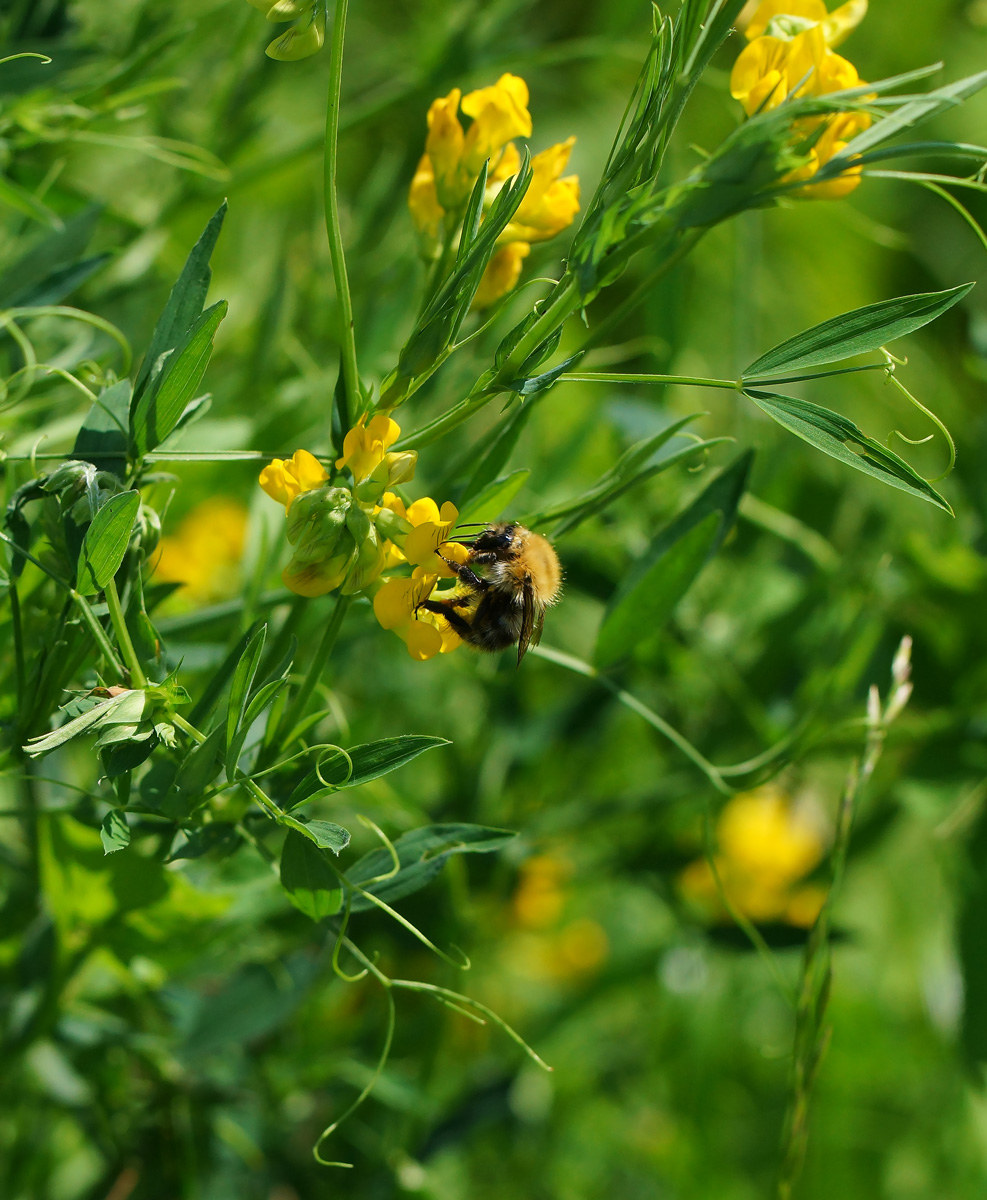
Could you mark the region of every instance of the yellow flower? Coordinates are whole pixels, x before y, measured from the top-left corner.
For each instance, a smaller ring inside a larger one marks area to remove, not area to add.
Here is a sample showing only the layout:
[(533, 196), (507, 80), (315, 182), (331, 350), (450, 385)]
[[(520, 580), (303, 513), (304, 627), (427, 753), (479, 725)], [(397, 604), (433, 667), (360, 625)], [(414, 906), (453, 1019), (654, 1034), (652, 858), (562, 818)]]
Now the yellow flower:
[[(485, 160), (491, 159), (491, 168), (495, 168), (507, 142), (518, 136), (529, 137), (533, 128), (527, 108), (528, 86), (517, 76), (505, 74), (493, 85), (461, 96), (460, 89), (454, 88), (447, 96), (436, 99), (429, 108), (426, 147), (436, 204), (447, 210), (456, 211), (464, 204)], [(417, 221), (432, 204), (424, 161), (419, 164), (410, 200)], [(473, 119), (466, 134), (459, 120), (460, 99), (462, 112)]]
[(438, 199), (434, 170), (429, 156), (426, 152), (421, 158), (412, 181), (409, 196), (409, 206), (415, 226), (420, 235), (434, 243), (438, 241), (445, 212)]
[[(735, 61), (730, 82), (731, 94), (740, 101), (748, 115), (778, 107), (790, 96), (822, 96), (858, 86), (861, 82), (854, 64), (834, 53), (832, 47), (843, 41), (867, 12), (867, 0), (850, 0), (830, 14), (822, 0), (761, 0), (751, 15), (744, 31), (749, 43)], [(798, 122), (793, 130), (808, 137), (823, 124), (824, 128), (810, 152), (809, 161), (786, 178), (788, 182), (809, 179), (860, 131), (868, 127), (870, 119), (866, 113), (849, 113)], [(845, 196), (860, 183), (860, 167), (849, 169), (833, 180), (800, 188), (795, 194), (804, 198), (834, 198)]]
[(520, 276), (523, 261), (530, 252), (530, 245), (525, 241), (513, 242), (498, 249), (488, 263), (472, 303), (472, 308), (478, 310), (488, 307), (512, 290), (516, 286)]
[[(850, 0), (832, 13), (828, 13), (824, 0), (760, 0), (744, 29), (747, 40), (751, 41), (762, 36), (773, 21), (785, 22), (785, 18), (796, 18), (796, 23), (809, 22), (820, 25), (828, 46), (833, 47), (841, 43), (861, 21), (866, 14), (868, 5), (867, 0)], [(795, 23), (789, 22), (789, 28)]]
[[(483, 163), (488, 160), (487, 188), (483, 203), (485, 213), (505, 183), (519, 172), (521, 156), (512, 139), (532, 135), (528, 86), (517, 76), (505, 73), (495, 84), (461, 96), (458, 88), (432, 102), (429, 110), (426, 151), (419, 162), (409, 190), (409, 206), (424, 259), (437, 260), (444, 226), (450, 238)], [(483, 309), (515, 287), (531, 242), (549, 240), (570, 225), (579, 209), (579, 184), (577, 175), (562, 177), (575, 139), (570, 138), (533, 157), (531, 184), (509, 227), (500, 235), (500, 247), (489, 261), (472, 307)], [(460, 111), (472, 120), (465, 132), (459, 118)], [(450, 213), (454, 219), (451, 229), (446, 222)]]
[(577, 176), (560, 177), (567, 164), (576, 138), (572, 137), (533, 156), (531, 161), (532, 181), (517, 211), (501, 236), (503, 242), (525, 241), (530, 242), (549, 240), (571, 225), (579, 208), (580, 190)]
[(440, 510), (433, 499), (426, 497), (409, 505), (407, 518), (415, 528), (408, 535), (403, 550), (406, 558), (412, 565), (421, 567), (439, 576), (450, 577), (454, 574), (436, 553), (441, 546), (446, 557), (453, 557), (453, 554), (446, 554), (446, 550), (453, 550), (457, 557), (465, 549), (451, 543), (443, 546), (458, 518), (458, 509), (450, 502), (445, 502)]
[[(799, 884), (820, 862), (825, 846), (818, 826), (801, 811), (793, 808), (782, 790), (769, 785), (732, 798), (723, 810), (717, 823), (718, 852), (713, 859), (727, 896), (737, 909), (754, 921), (783, 921), (803, 927), (812, 926), (825, 897), (825, 890), (813, 884)], [(685, 868), (678, 879), (681, 893), (719, 917), (723, 916), (712, 870), (705, 859), (698, 859)]]
[(460, 639), (442, 617), (419, 608), (423, 601), (430, 597), (438, 581), (438, 574), (428, 573), (418, 566), (411, 577), (388, 579), (374, 596), (373, 606), (376, 618), (383, 628), (391, 630), (404, 640), (410, 656), (417, 661), (425, 661), (440, 653), (450, 652), (460, 644)]
[(377, 414), (365, 425), (365, 414), (360, 420), (345, 436), (342, 455), (336, 461), (337, 470), (348, 466), (357, 484), (367, 478), (385, 459), (388, 449), (400, 436), (400, 427), (394, 420), (382, 414)]
[(261, 471), (259, 478), (260, 485), (267, 494), (287, 508), (299, 494), (317, 488), (328, 479), (328, 474), (314, 456), (306, 450), (300, 448), (289, 460), (275, 459)]
[(238, 567), (244, 548), (247, 518), (247, 510), (240, 504), (224, 497), (214, 497), (203, 502), (182, 519), (175, 534), (163, 537), (159, 543), (154, 563), (155, 580), (159, 582), (176, 582), (184, 585), (182, 599), (190, 602), (205, 603), (230, 595), (238, 585)]
[(531, 137), (532, 121), (528, 110), (529, 94), (527, 84), (519, 77), (505, 72), (494, 85), (476, 90), (462, 97), (462, 112), (474, 119), (466, 135), (463, 155), (466, 178), (473, 179), (478, 174), (485, 160), (490, 159), (492, 168), (497, 167), (497, 158), (506, 144), (516, 137)]

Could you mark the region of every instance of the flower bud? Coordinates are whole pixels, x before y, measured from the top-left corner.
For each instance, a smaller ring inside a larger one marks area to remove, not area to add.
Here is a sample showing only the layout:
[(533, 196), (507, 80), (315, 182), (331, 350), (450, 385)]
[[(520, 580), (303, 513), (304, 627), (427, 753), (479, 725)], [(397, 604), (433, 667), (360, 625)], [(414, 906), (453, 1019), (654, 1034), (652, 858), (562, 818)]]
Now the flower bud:
[(307, 553), (317, 550), (320, 557), (327, 557), (335, 545), (344, 526), (352, 501), (351, 493), (346, 488), (324, 487), (299, 495), (288, 510), (286, 531), (289, 542)]
[(268, 45), (265, 52), (268, 57), (280, 61), (297, 61), (311, 56), (319, 51), (324, 44), (325, 30), (325, 17), (313, 15), (307, 23), (303, 22), (290, 27), (281, 35)]
[(385, 552), (376, 530), (368, 518), (366, 538), (359, 545), (356, 561), (350, 569), (349, 576), (341, 589), (347, 595), (360, 591), (378, 577), (384, 566)]

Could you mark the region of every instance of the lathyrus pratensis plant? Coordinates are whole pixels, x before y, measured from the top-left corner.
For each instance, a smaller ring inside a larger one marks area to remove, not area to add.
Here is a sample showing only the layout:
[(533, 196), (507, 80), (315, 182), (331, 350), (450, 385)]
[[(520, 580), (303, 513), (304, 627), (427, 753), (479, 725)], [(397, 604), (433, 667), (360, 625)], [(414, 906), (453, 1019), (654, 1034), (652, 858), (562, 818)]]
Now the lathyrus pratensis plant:
[[(430, 882), (452, 853), (495, 851), (511, 833), (465, 824), (425, 826), (392, 841), (374, 826), (382, 847), (345, 865), (350, 833), (329, 819), (334, 795), (398, 768), (443, 740), (393, 729), (384, 740), (347, 748), (322, 742), (316, 689), (350, 606), (399, 635), (413, 659), (423, 661), (472, 639), (484, 595), (501, 591), (509, 640), (534, 643), (538, 630), (521, 613), (530, 576), (517, 569), (516, 530), (552, 533), (564, 559), (564, 534), (673, 464), (699, 462), (713, 443), (690, 434), (686, 417), (631, 448), (590, 491), (543, 511), (516, 515), (511, 505), (528, 472), (502, 474), (533, 406), (572, 380), (684, 383), (732, 391), (821, 452), (949, 513), (948, 501), (904, 460), (844, 416), (779, 390), (783, 385), (848, 371), (880, 370), (908, 397), (887, 344), (923, 326), (961, 299), (970, 285), (884, 301), (834, 317), (764, 352), (735, 379), (579, 372), (583, 352), (605, 343), (658, 280), (713, 228), (742, 212), (789, 202), (839, 201), (874, 174), (984, 190), (985, 151), (973, 146), (900, 139), (987, 84), (987, 72), (920, 94), (908, 90), (935, 67), (867, 83), (836, 49), (866, 15), (867, 0), (852, 0), (829, 13), (821, 0), (684, 0), (672, 17), (654, 8), (651, 46), (598, 184), (584, 203), (576, 175), (565, 174), (575, 138), (532, 153), (528, 87), (513, 73), (463, 95), (457, 87), (429, 108), (423, 154), (409, 186), (409, 212), (423, 262), (421, 307), (387, 377), (371, 381), (360, 371), (336, 192), (336, 139), (347, 0), (338, 0), (330, 22), (325, 2), (249, 0), (273, 21), (295, 21), (267, 50), (288, 61), (321, 50), (328, 29), (330, 95), (326, 142), (326, 218), (341, 322), (339, 383), (323, 424), (336, 449), (326, 454), (303, 448), (263, 466), (259, 484), (285, 511), (285, 597), (337, 597), (319, 645), (295, 665), (293, 631), (305, 602), (293, 602), (268, 645), (268, 624), (254, 622), (198, 697), (188, 695), (153, 620), (165, 592), (153, 575), (161, 519), (147, 497), (170, 437), (201, 410), (199, 391), (226, 303), (205, 304), (222, 208), (192, 250), (134, 375), (125, 335), (89, 314), (51, 303), (52, 280), (71, 265), (51, 255), (20, 271), (17, 299), (0, 316), (6, 339), (5, 406), (21, 402), (41, 370), (29, 332), (38, 317), (94, 322), (119, 344), (121, 357), (68, 377), (91, 403), (71, 449), (43, 468), (41, 456), (6, 460), (4, 669), (11, 685), (3, 714), (7, 762), (18, 765), (30, 796), (31, 763), (77, 739), (92, 739), (101, 777), (78, 810), (79, 820), (99, 826), (106, 853), (124, 852), (135, 838), (153, 841), (158, 861), (230, 851), (261, 854), (278, 876), (289, 901), (332, 932), (334, 969), (345, 979), (370, 977), (384, 989), (389, 1015), (380, 1064), (391, 1046), (396, 991), (416, 989), (475, 1017), (503, 1023), (479, 1002), (434, 984), (390, 978), (354, 939), (359, 913), (376, 907), (436, 949), (393, 905)], [(741, 768), (718, 768), (605, 673), (630, 654), (642, 628), (658, 627), (729, 532), (744, 490), (751, 455), (744, 451), (659, 535), (612, 597), (604, 615), (591, 665), (542, 647), (552, 662), (597, 677), (677, 745), (724, 797), (739, 783), (763, 783), (795, 753), (792, 739)], [(708, 63), (737, 28), (741, 33), (728, 86), (739, 107), (736, 129), (683, 179), (670, 178), (665, 158), (683, 112)], [(521, 286), (544, 292), (510, 328), (465, 395), (445, 395), (445, 410), (424, 425), (414, 420), (414, 395), (451, 358), (517, 308)], [(499, 398), (505, 411), (437, 497), (413, 497), (417, 458)], [(557, 279), (519, 284), (530, 246), (573, 232)], [(599, 321), (592, 302), (642, 253), (650, 266), (642, 283)], [(885, 164), (926, 155), (969, 161), (976, 174), (959, 178)], [(810, 986), (815, 1024), (802, 1022), (802, 1105), (822, 1011)], [(556, 358), (565, 327), (574, 316), (585, 323)], [(894, 714), (874, 710), (873, 739)], [(361, 969), (352, 977), (340, 965), (344, 949)], [(504, 513), (511, 519), (492, 533), (483, 524)], [(540, 595), (537, 619), (558, 591)], [(822, 928), (807, 970), (819, 961)], [(866, 353), (878, 360), (839, 366)]]

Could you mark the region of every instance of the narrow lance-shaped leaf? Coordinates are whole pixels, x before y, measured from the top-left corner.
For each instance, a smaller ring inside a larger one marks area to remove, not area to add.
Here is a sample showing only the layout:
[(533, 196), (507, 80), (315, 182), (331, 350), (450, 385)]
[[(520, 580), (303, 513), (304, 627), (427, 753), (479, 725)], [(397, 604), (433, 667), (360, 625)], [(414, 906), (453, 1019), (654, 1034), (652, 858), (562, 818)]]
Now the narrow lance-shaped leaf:
[(234, 671), (227, 710), (226, 731), (226, 742), (228, 747), (232, 742), (247, 704), (248, 695), (256, 673), (266, 640), (267, 626), (263, 623), (251, 637)]
[(853, 422), (839, 414), (807, 401), (778, 394), (747, 389), (745, 393), (759, 408), (797, 436), (834, 458), (891, 486), (934, 504), (952, 515), (952, 510), (947, 501), (903, 459), (874, 439), (863, 433)]
[(190, 253), (153, 332), (151, 342), (138, 374), (135, 389), (136, 394), (140, 394), (148, 384), (152, 371), (160, 356), (174, 349), (189, 331), (202, 312), (211, 278), (209, 261), (219, 235), (227, 208), (225, 200), (207, 224), (204, 231)]
[(129, 440), (129, 416), (132, 394), (129, 380), (124, 379), (105, 389), (97, 396), (78, 433), (72, 453), (72, 458), (92, 462), (98, 469), (116, 474), (122, 478), (126, 467), (126, 456)]
[(754, 453), (747, 452), (718, 474), (691, 504), (660, 532), (615, 594), (604, 617), (597, 642), (595, 660), (599, 666), (609, 666), (628, 655), (637, 643), (648, 638), (661, 628), (709, 558), (714, 554), (734, 523), (738, 504), (745, 489)]
[(161, 373), (139, 396), (131, 414), (131, 438), (134, 451), (139, 455), (155, 448), (171, 433), (181, 418), (187, 404), (192, 400), (201, 381), (211, 356), (214, 335), (227, 310), (227, 302), (221, 301), (202, 314), (165, 362)]
[(333, 755), (330, 751), (322, 762), (318, 772), (311, 770), (292, 792), (286, 807), (291, 809), (301, 804), (326, 795), (338, 789), (353, 787), (370, 781), (399, 768), (430, 749), (449, 744), (448, 740), (438, 737), (408, 734), (364, 744)]
[(77, 565), (78, 591), (84, 595), (93, 595), (102, 590), (113, 577), (123, 561), (140, 504), (139, 494), (135, 491), (127, 491), (113, 497), (99, 509), (87, 530), (82, 545)]
[(460, 523), (479, 521), (494, 521), (507, 509), (530, 476), (530, 469), (519, 469), (504, 477), (495, 480), (465, 505), (459, 516)]
[(749, 381), (839, 361), (873, 350), (913, 332), (936, 319), (963, 298), (974, 285), (969, 283), (942, 291), (904, 296), (849, 311), (804, 331), (777, 345), (749, 365), (743, 372), (742, 380)]
[[(502, 848), (516, 836), (512, 831), (469, 824), (441, 824), (418, 829), (403, 835), (394, 842), (394, 850), (398, 858), (399, 870), (392, 875), (394, 864), (390, 851), (383, 847), (364, 855), (346, 873), (350, 883), (363, 885), (377, 897), (389, 903), (420, 890), (439, 874), (449, 857), (454, 854), (491, 852)], [(374, 902), (358, 894), (353, 894), (351, 905), (354, 912), (372, 908)], [(389, 876), (377, 883), (369, 882), (381, 876)]]

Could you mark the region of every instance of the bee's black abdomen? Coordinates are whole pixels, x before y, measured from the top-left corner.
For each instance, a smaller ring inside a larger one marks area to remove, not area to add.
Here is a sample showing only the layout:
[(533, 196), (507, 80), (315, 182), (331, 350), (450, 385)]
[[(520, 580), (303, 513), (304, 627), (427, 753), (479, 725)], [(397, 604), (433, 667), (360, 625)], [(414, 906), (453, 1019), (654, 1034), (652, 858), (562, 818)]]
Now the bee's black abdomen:
[(480, 601), (467, 631), (459, 633), (465, 642), (477, 649), (492, 652), (503, 650), (517, 643), (521, 620), (521, 612), (511, 598), (496, 592), (486, 592)]

